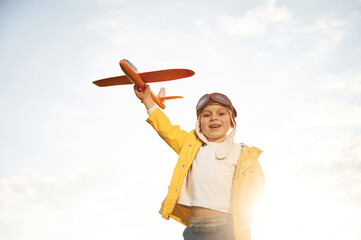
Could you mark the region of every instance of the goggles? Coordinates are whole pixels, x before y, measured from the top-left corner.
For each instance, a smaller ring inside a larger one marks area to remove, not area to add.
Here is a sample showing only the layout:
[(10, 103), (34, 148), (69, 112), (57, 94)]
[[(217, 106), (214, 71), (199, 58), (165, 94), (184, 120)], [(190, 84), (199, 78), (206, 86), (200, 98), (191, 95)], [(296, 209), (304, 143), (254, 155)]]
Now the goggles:
[(197, 112), (197, 116), (199, 115), (202, 109), (212, 101), (224, 105), (230, 109), (233, 113), (235, 118), (237, 115), (237, 113), (230, 100), (226, 95), (219, 93), (212, 93), (210, 94), (206, 94), (203, 96), (201, 98), (197, 104), (196, 107)]

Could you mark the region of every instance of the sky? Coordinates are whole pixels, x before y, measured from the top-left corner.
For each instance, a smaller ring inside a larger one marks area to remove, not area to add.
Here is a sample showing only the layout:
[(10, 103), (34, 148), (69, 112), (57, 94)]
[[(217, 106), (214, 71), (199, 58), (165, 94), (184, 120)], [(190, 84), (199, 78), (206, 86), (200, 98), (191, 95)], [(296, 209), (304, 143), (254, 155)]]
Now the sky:
[(82, 0), (49, 1), (41, 0), (1, 0), (0, 6), (0, 240), (127, 239), (181, 240), (184, 227), (173, 220), (167, 221), (157, 213), (166, 194), (177, 156), (157, 135), (146, 121), (147, 115), (145, 108), (135, 96), (131, 86), (99, 88), (92, 84), (93, 80), (122, 75), (118, 60), (126, 58), (136, 65), (140, 72), (174, 68), (188, 68), (196, 72), (191, 78), (168, 82), (150, 84), (155, 93), (165, 86), (167, 95), (180, 95), (185, 98), (167, 102), (165, 112), (173, 122), (188, 131), (193, 129), (196, 121), (195, 104), (204, 93), (221, 92), (229, 96), (238, 111), (236, 141), (262, 149), (263, 153), (259, 159), (266, 177), (266, 193), (255, 214), (257, 221), (252, 227), (253, 240), (276, 239), (301, 239), (358, 240), (361, 236), (361, 0), (355, 0), (302, 0), (208, 1)]

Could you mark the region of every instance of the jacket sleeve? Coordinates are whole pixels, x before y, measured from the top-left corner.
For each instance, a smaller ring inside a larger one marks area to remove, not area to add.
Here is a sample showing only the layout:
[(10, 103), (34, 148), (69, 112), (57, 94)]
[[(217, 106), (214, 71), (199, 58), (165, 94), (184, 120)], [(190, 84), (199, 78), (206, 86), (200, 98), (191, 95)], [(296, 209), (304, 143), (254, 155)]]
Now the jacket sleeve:
[(156, 131), (161, 138), (179, 155), (179, 154), (184, 143), (186, 139), (189, 134), (188, 132), (180, 129), (180, 126), (176, 125), (172, 125), (170, 121), (166, 115), (158, 108), (148, 117), (147, 122), (151, 124), (151, 125)]
[(257, 204), (262, 197), (264, 190), (265, 177), (263, 171), (259, 162), (258, 158), (262, 151), (254, 147), (248, 151), (246, 151), (237, 168), (233, 186), (233, 190), (234, 198), (233, 205), (236, 206), (235, 212), (237, 216), (242, 218), (243, 220), (250, 221), (254, 220), (252, 215), (253, 215), (254, 210), (257, 206)]
[(250, 183), (249, 192), (248, 194), (253, 203), (258, 201), (262, 196), (264, 191), (265, 177), (261, 166), (258, 160), (258, 158), (254, 163), (248, 170), (247, 174), (250, 179)]
[(247, 180), (248, 178), (248, 183), (246, 196), (247, 200), (247, 215), (249, 216), (249, 220), (252, 222), (257, 222), (257, 220), (254, 215), (254, 213), (259, 204), (259, 203), (263, 196), (264, 192), (265, 177), (261, 166), (258, 160), (257, 158), (251, 166), (245, 173)]

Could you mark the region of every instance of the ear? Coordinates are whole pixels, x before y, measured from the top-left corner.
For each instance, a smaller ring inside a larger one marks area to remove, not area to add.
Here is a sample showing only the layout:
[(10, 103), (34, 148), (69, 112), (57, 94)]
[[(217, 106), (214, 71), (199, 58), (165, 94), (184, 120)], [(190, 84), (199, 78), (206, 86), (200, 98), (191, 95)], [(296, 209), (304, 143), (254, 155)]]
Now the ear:
[(235, 120), (231, 115), (230, 117), (231, 123), (231, 127), (234, 128), (235, 126)]

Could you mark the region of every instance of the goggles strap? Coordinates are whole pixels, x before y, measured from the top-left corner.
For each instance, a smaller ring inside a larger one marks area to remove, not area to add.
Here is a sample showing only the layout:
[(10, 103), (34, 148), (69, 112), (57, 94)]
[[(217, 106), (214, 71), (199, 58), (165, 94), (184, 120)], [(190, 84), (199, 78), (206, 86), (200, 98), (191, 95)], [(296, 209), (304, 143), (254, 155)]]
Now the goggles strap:
[(196, 133), (199, 138), (206, 144), (208, 144), (208, 140), (207, 139), (203, 133), (201, 133), (200, 124), (200, 117), (199, 115), (196, 123)]

